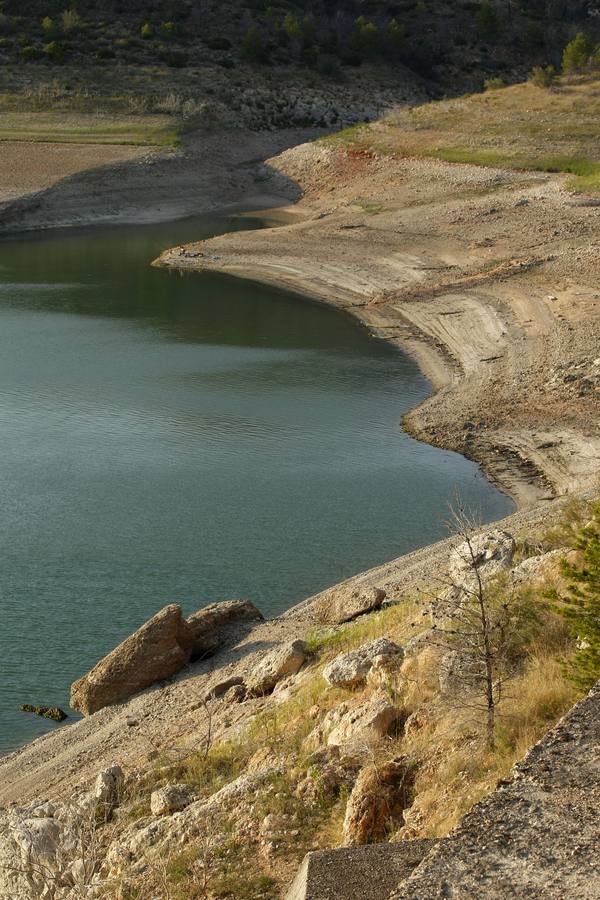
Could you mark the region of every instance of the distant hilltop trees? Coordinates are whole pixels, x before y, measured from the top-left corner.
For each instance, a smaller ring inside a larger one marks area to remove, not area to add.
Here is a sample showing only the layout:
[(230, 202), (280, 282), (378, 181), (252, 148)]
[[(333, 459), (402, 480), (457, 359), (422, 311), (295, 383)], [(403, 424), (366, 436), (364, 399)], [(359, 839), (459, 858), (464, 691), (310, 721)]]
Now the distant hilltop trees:
[(231, 69), (243, 63), (266, 67), (297, 66), (316, 69), (323, 76), (336, 77), (345, 66), (378, 65), (408, 67), (429, 80), (436, 81), (502, 77), (506, 80), (523, 75), (535, 65), (574, 71), (592, 62), (600, 36), (600, 0), (462, 0), (461, 4), (445, 0), (277, 0), (75, 0), (0, 0), (0, 63), (27, 60), (56, 65), (70, 63), (81, 65), (106, 60), (134, 64), (182, 67), (214, 64)]

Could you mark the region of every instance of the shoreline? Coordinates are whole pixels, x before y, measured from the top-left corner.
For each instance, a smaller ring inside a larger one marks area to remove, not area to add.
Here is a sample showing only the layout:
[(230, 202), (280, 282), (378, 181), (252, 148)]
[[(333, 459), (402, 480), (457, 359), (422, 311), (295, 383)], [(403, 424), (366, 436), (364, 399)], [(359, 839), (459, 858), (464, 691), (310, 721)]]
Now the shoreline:
[[(481, 207), (487, 205), (486, 186), (494, 183), (494, 202), (509, 211), (531, 194), (556, 210), (565, 203), (559, 177), (481, 170), (428, 161), (371, 161), (354, 181), (341, 180), (324, 198), (320, 184), (330, 176), (331, 157), (344, 153), (310, 144), (268, 161), (271, 184), (282, 184), (282, 204), (291, 184), (301, 201), (295, 206), (278, 208), (273, 217), (292, 220), (257, 232), (238, 232), (165, 252), (157, 262), (186, 270), (209, 269), (280, 286), (314, 302), (328, 303), (358, 318), (370, 332), (412, 354), (436, 392), (405, 417), (403, 427), (420, 440), (458, 452), (480, 464), (485, 474), (515, 499), (518, 511), (494, 525), (518, 530), (542, 529), (560, 513), (560, 495), (591, 489), (600, 467), (600, 443), (592, 396), (570, 404), (575, 407), (566, 423), (559, 418), (571, 398), (558, 392), (549, 399), (559, 403), (555, 421), (544, 389), (551, 381), (548, 370), (558, 355), (574, 368), (580, 362), (563, 338), (573, 328), (594, 348), (597, 320), (567, 318), (576, 292), (572, 285), (553, 301), (544, 297), (554, 273), (540, 270), (555, 260), (532, 264), (526, 248), (504, 247), (505, 261), (490, 268), (485, 234), (481, 235)], [(151, 733), (164, 747), (192, 747), (202, 730), (189, 701), (214, 680), (247, 668), (257, 654), (256, 645), (305, 636), (315, 624), (315, 607), (329, 591), (350, 592), (360, 586), (384, 586), (392, 603), (406, 595), (446, 561), (454, 540), (450, 537), (345, 580), (295, 605), (277, 618), (257, 627), (238, 647), (189, 668), (165, 687), (157, 686), (65, 728), (53, 730), (0, 759), (0, 806), (31, 796), (60, 796), (86, 783), (94, 773), (118, 759), (132, 769), (144, 761)], [(449, 176), (451, 192), (471, 190), (467, 202), (475, 206), (474, 224), (482, 246), (467, 249), (439, 235), (439, 215), (448, 231), (448, 214), (465, 213), (454, 197), (440, 191)], [(533, 407), (507, 406), (507, 389), (534, 396)], [(429, 196), (407, 199), (405, 187), (423, 189), (423, 175), (430, 176)], [(366, 185), (372, 183), (376, 212), (365, 210)], [(512, 428), (499, 427), (497, 412), (510, 413)], [(262, 708), (258, 701), (240, 714), (244, 720)], [(496, 178), (503, 178), (508, 201), (497, 190)], [(215, 722), (226, 733), (240, 722)], [(432, 216), (436, 228), (423, 229), (424, 215)], [(579, 207), (572, 215), (583, 218), (594, 211)], [(589, 289), (582, 271), (575, 285)], [(451, 326), (455, 319), (466, 319), (462, 329)], [(518, 361), (535, 356), (525, 370)], [(148, 724), (129, 728), (130, 718)], [(436, 272), (449, 274), (448, 284)]]
[[(344, 151), (325, 149), (323, 144), (310, 144), (285, 153), (268, 163), (295, 177), (303, 190), (303, 199), (281, 211), (297, 218), (291, 224), (214, 238), (166, 251), (152, 264), (183, 270), (211, 270), (286, 289), (305, 299), (333, 306), (355, 317), (374, 337), (388, 341), (411, 355), (432, 385), (433, 395), (403, 417), (402, 427), (418, 440), (457, 452), (480, 465), (485, 475), (514, 500), (519, 510), (568, 493), (590, 489), (600, 472), (600, 434), (594, 415), (600, 414), (600, 385), (585, 398), (573, 424), (546, 420), (539, 402), (530, 410), (524, 402), (525, 424), (509, 431), (499, 417), (487, 422), (485, 401), (502, 398), (501, 382), (526, 392), (534, 365), (523, 371), (518, 356), (542, 356), (549, 344), (559, 358), (572, 356), (573, 368), (583, 368), (566, 345), (574, 326), (565, 313), (575, 293), (573, 286), (558, 310), (551, 305), (563, 298), (539, 296), (550, 289), (540, 270), (555, 259), (516, 256), (517, 246), (491, 265), (476, 246), (473, 254), (434, 235), (408, 233), (409, 248), (404, 254), (390, 236), (390, 220), (412, 212), (399, 195), (393, 208), (380, 210), (374, 197), (375, 214), (357, 214), (356, 191), (343, 180), (324, 197), (311, 184), (315, 161), (325, 169), (333, 156), (338, 171)], [(428, 167), (434, 183), (452, 174), (454, 191), (458, 169), (467, 183), (474, 179), (485, 204), (486, 178), (493, 186), (495, 203), (499, 201), (498, 178), (506, 182), (505, 190), (513, 209), (530, 202), (525, 195), (535, 192), (543, 203), (551, 199), (565, 207), (561, 176), (486, 170), (431, 161), (390, 160), (390, 178), (401, 168), (405, 181)], [(455, 198), (442, 196), (426, 203), (438, 215)], [(380, 179), (387, 162), (377, 159), (373, 167)], [(447, 282), (428, 274), (439, 271), (452, 273)], [(383, 247), (377, 260), (368, 259), (374, 248)], [(546, 384), (537, 377), (535, 387), (542, 395)], [(368, 262), (356, 263), (357, 250)], [(587, 335), (589, 351), (594, 353), (594, 342)], [(589, 324), (598, 328), (598, 315)]]

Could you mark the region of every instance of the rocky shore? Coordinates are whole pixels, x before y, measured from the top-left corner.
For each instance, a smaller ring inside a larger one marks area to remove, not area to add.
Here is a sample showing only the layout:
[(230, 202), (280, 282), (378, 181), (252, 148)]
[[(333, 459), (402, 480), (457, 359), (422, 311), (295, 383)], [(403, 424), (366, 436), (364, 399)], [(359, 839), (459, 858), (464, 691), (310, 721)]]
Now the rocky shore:
[[(340, 864), (353, 874), (347, 885), (371, 885), (372, 897), (438, 896), (440, 878), (463, 884), (466, 865), (474, 882), (492, 885), (481, 896), (518, 896), (522, 885), (541, 897), (551, 879), (554, 898), (566, 884), (583, 886), (581, 896), (592, 897), (597, 886), (586, 848), (592, 838), (596, 799), (588, 792), (586, 828), (562, 830), (560, 860), (577, 856), (577, 865), (558, 863), (547, 841), (556, 842), (557, 815), (561, 822), (582, 790), (580, 783), (597, 764), (597, 692), (527, 758), (503, 789), (479, 805), (448, 841), (421, 840), (427, 801), (407, 756), (431, 726), (443, 675), (433, 664), (422, 622), (412, 622), (414, 597), (444, 573), (457, 587), (468, 579), (468, 553), (474, 552), (480, 579), (486, 584), (501, 576), (523, 588), (555, 575), (559, 551), (533, 550), (532, 537), (565, 514), (560, 500), (519, 513), (461, 545), (457, 536), (339, 584), (267, 623), (251, 605), (237, 600), (211, 606), (184, 622), (178, 607), (168, 606), (74, 685), (74, 696), (87, 718), (40, 739), (0, 761), (0, 896), (16, 900), (38, 897), (127, 896), (140, 879), (155, 878), (162, 860), (174, 860), (206, 841), (222, 847), (232, 827), (241, 852), (256, 852), (276, 878), (266, 893), (258, 889), (248, 896), (287, 896), (307, 826), (331, 792), (344, 807), (342, 844), (360, 848), (360, 855), (309, 859), (290, 888), (289, 898), (330, 896), (317, 893)], [(189, 780), (191, 760), (201, 773), (214, 752), (222, 763), (237, 746), (248, 761), (211, 786)], [(275, 741), (272, 730), (281, 715), (286, 723), (284, 730), (300, 733), (309, 773), (302, 775), (288, 736)], [(499, 834), (503, 847), (497, 864), (479, 855), (481, 833)], [(324, 667), (315, 649), (315, 628), (338, 649)], [(523, 850), (532, 828), (537, 830), (534, 872)], [(512, 795), (520, 816), (511, 815), (510, 841), (502, 831)], [(240, 886), (248, 884), (249, 874), (237, 856), (226, 865), (236, 867)], [(399, 829), (395, 842), (379, 850), (393, 821)], [(494, 894), (498, 865), (508, 890)], [(581, 761), (561, 758), (565, 740)], [(46, 894), (48, 870), (61, 889)], [(382, 866), (375, 880), (366, 876), (377, 859)], [(402, 622), (403, 643), (382, 635), (397, 634)], [(90, 843), (90, 853), (82, 858), (81, 841)], [(203, 658), (189, 663), (195, 645)], [(353, 900), (344, 885), (337, 896)], [(94, 706), (83, 702), (93, 688)], [(525, 544), (511, 534), (528, 534)], [(549, 801), (547, 779), (555, 784)], [(552, 776), (545, 761), (552, 756)]]

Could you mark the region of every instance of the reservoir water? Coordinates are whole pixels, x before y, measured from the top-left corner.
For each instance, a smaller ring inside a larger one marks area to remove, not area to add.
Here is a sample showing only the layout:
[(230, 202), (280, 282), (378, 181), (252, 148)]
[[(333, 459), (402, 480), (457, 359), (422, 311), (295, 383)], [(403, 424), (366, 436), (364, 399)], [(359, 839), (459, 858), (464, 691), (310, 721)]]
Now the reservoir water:
[(147, 265), (163, 249), (193, 239), (259, 222), (205, 219), (165, 225), (55, 232), (0, 242), (0, 563), (0, 754), (53, 727), (51, 723), (17, 711), (21, 703), (67, 706), (69, 684), (167, 602), (180, 602), (187, 613), (218, 598), (249, 597), (269, 616), (327, 585), (445, 535), (449, 504), (459, 496), (487, 521), (511, 512), (513, 503), (485, 480), (476, 466), (457, 455), (411, 440), (399, 427), (401, 414), (427, 396), (429, 385), (411, 359), (370, 335), (348, 316), (276, 290), (220, 276), (194, 273), (182, 276)]

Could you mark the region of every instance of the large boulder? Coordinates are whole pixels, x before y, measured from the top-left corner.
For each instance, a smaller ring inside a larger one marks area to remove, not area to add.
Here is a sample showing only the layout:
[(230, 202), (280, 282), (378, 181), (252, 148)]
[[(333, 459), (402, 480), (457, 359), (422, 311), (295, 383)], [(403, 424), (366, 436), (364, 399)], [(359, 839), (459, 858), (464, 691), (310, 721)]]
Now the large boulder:
[(249, 624), (265, 621), (259, 610), (249, 601), (241, 599), (235, 599), (211, 604), (188, 617), (187, 622), (193, 636), (193, 642), (191, 658), (192, 661), (208, 657), (212, 654), (221, 646), (243, 636)]
[(359, 774), (348, 801), (343, 828), (344, 842), (346, 846), (369, 844), (384, 840), (391, 825), (398, 823), (401, 819), (403, 811), (409, 803), (410, 783), (410, 769), (405, 759), (401, 758), (378, 765), (366, 766)]
[(255, 666), (246, 681), (247, 695), (256, 697), (271, 693), (278, 682), (287, 677), (297, 673), (306, 659), (305, 644), (300, 640), (293, 640), (285, 643), (268, 652), (264, 658)]
[(179, 605), (172, 604), (164, 608), (99, 662), (91, 671), (74, 683), (71, 688), (71, 706), (87, 716), (109, 704), (121, 701), (159, 681), (172, 677), (189, 662), (208, 656), (216, 651), (219, 647), (243, 636), (250, 624), (263, 620), (261, 613), (248, 600), (234, 600), (214, 603), (184, 619)]
[(380, 638), (366, 643), (357, 649), (345, 654), (341, 654), (325, 667), (323, 674), (326, 681), (333, 686), (351, 689), (365, 686), (368, 677), (374, 665), (379, 669), (393, 668), (395, 664), (400, 664), (404, 655), (401, 647), (393, 642), (384, 638)]
[(356, 587), (342, 586), (327, 592), (317, 601), (315, 610), (318, 620), (324, 624), (335, 625), (346, 623), (360, 616), (377, 610), (381, 607), (386, 596), (386, 592), (381, 588), (370, 586), (362, 586)]
[(71, 685), (71, 706), (87, 716), (112, 703), (119, 702), (159, 681), (173, 676), (189, 661), (194, 643), (194, 632), (183, 617), (181, 609), (178, 605), (173, 604), (165, 607), (105, 657), (89, 672)]

